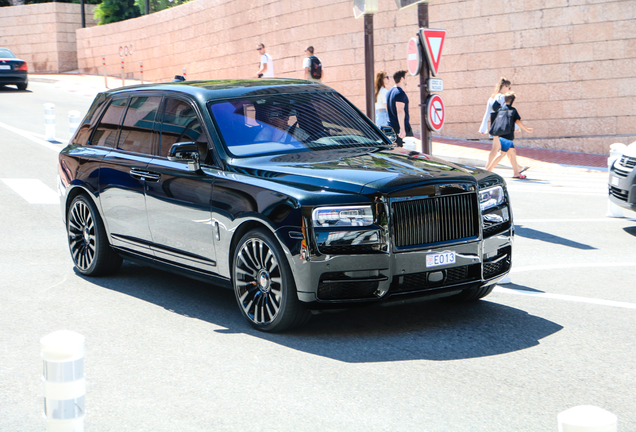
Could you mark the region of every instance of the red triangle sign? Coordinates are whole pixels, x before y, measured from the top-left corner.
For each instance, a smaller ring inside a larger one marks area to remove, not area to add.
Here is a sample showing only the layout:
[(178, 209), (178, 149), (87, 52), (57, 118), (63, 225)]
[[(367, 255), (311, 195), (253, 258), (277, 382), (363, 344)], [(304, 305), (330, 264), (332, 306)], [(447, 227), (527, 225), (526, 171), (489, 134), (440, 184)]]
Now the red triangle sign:
[(437, 77), (439, 68), (440, 60), (446, 32), (445, 30), (422, 28), (420, 30), (420, 40), (425, 49), (432, 75)]

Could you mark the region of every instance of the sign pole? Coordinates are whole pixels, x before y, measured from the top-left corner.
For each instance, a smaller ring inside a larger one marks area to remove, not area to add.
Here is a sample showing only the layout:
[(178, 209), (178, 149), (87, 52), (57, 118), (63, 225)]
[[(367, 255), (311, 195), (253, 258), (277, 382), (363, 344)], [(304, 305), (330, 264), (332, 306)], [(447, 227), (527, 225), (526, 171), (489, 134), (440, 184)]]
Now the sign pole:
[[(420, 118), (421, 140), (421, 149), (417, 149), (425, 154), (431, 154), (432, 150), (431, 135), (427, 127), (426, 114), (427, 101), (429, 96), (429, 91), (427, 85), (427, 80), (430, 74), (428, 61), (422, 61), (422, 67), (419, 75), (420, 83)], [(428, 28), (429, 23), (428, 8), (428, 3), (418, 3), (418, 24), (419, 28)]]
[(367, 116), (375, 123), (374, 78), (374, 50), (373, 27), (373, 14), (364, 14), (364, 35), (365, 57), (365, 82), (366, 106)]

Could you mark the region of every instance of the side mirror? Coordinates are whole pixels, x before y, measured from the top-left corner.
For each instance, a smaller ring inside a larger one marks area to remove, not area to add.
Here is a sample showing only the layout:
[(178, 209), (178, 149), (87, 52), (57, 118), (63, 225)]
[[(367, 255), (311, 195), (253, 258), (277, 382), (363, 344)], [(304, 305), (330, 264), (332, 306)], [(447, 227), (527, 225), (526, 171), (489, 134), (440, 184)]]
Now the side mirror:
[(396, 143), (397, 139), (397, 136), (394, 130), (391, 126), (381, 126), (381, 130), (385, 135), (392, 143)]
[(200, 156), (198, 148), (195, 142), (179, 142), (181, 143), (176, 143), (171, 146), (167, 157), (169, 161), (180, 162), (187, 162), (189, 171), (198, 171), (200, 168)]

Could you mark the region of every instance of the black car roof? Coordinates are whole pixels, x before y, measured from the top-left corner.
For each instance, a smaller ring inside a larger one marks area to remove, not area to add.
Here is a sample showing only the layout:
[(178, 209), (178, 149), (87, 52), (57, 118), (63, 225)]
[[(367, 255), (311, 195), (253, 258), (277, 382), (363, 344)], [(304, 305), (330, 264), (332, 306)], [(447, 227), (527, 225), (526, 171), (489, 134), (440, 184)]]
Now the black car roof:
[(190, 95), (201, 101), (217, 99), (224, 99), (245, 96), (260, 96), (276, 94), (319, 92), (335, 91), (326, 86), (308, 81), (296, 79), (274, 78), (267, 79), (255, 79), (217, 80), (176, 82), (130, 86), (111, 90), (106, 93), (110, 95), (125, 93), (131, 91), (165, 91), (182, 93)]

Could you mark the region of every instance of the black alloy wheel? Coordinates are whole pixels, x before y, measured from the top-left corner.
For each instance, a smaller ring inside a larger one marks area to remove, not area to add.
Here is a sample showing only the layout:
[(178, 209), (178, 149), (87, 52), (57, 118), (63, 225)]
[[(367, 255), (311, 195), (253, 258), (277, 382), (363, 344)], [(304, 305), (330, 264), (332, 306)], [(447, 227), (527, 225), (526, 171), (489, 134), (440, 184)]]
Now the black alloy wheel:
[(309, 319), (310, 314), (298, 300), (294, 279), (285, 256), (280, 246), (272, 234), (263, 229), (256, 229), (247, 233), (239, 242), (235, 250), (233, 264), (233, 282), (236, 298), (242, 313), (254, 327), (261, 331), (276, 332), (284, 331), (303, 324)]
[(110, 274), (118, 270), (122, 263), (121, 257), (113, 251), (108, 242), (106, 232), (100, 216), (91, 200), (84, 195), (79, 195), (72, 201), (67, 214), (67, 231), (69, 247), (74, 264), (80, 273), (87, 276), (96, 276)]

